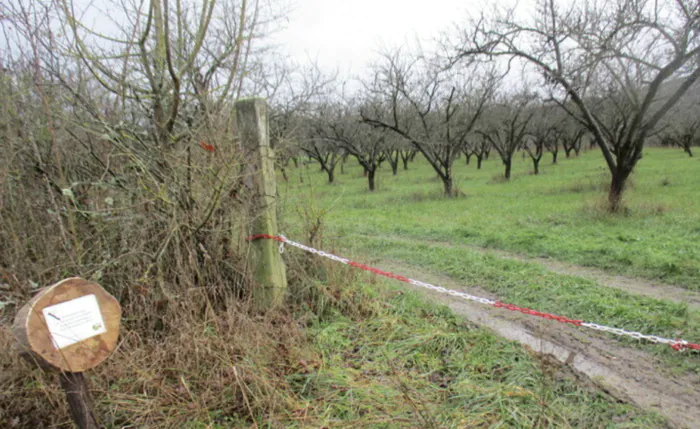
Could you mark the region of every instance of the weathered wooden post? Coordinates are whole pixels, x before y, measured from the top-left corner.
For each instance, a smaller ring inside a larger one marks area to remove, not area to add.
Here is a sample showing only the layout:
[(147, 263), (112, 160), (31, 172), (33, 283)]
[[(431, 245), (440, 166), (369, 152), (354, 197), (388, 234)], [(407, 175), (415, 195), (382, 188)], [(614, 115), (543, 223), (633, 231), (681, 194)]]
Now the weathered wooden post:
[[(275, 156), (269, 140), (267, 103), (264, 99), (252, 98), (236, 101), (237, 124), (243, 148), (247, 156), (248, 165), (246, 176), (250, 179), (253, 191), (252, 208), (253, 223), (252, 234), (278, 235), (278, 228), (276, 210), (277, 191), (274, 164)], [(281, 304), (287, 289), (286, 271), (276, 242), (272, 240), (257, 240), (252, 243), (251, 261), (255, 268), (255, 276), (260, 286), (252, 291), (253, 305), (260, 310), (275, 308)]]
[(118, 301), (99, 285), (80, 278), (68, 278), (41, 290), (17, 313), (12, 327), (21, 355), (31, 362), (47, 370), (59, 370), (60, 383), (66, 395), (71, 416), (79, 429), (95, 429), (99, 427), (98, 420), (93, 411), (92, 399), (82, 373), (87, 370), (96, 366), (107, 358), (115, 348), (118, 340), (121, 311)]

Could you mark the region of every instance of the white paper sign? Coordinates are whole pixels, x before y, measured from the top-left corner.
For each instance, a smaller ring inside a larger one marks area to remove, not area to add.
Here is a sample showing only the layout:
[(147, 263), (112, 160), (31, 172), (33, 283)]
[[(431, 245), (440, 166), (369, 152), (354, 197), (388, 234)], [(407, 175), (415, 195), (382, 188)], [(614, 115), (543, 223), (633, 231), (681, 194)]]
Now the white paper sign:
[(61, 349), (81, 341), (106, 332), (106, 329), (98, 303), (95, 295), (91, 294), (52, 306), (43, 308), (43, 314), (54, 343), (57, 349)]

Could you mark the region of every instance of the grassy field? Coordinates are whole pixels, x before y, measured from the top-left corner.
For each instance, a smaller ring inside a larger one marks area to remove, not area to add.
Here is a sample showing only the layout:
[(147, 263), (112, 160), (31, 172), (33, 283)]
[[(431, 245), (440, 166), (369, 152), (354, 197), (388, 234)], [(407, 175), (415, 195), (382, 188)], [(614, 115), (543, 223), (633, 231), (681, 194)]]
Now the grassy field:
[[(481, 248), (491, 248), (529, 255), (542, 256), (603, 269), (609, 272), (663, 281), (694, 291), (700, 290), (700, 162), (690, 158), (679, 150), (647, 149), (625, 197), (627, 209), (624, 214), (610, 215), (605, 210), (605, 188), (609, 176), (598, 151), (587, 152), (579, 158), (561, 159), (558, 165), (544, 164), (540, 176), (530, 175), (531, 163), (519, 160), (511, 183), (502, 181), (502, 167), (497, 157), (485, 162), (482, 170), (463, 165), (463, 160), (456, 165), (457, 186), (462, 195), (449, 201), (440, 196), (441, 184), (427, 164), (418, 159), (394, 177), (388, 167), (380, 172), (377, 192), (367, 192), (361, 169), (350, 162), (344, 175), (337, 174), (337, 183), (329, 186), (314, 164), (302, 171), (304, 184), (293, 173), (289, 183), (282, 186), (285, 232), (293, 238), (318, 217), (323, 219), (325, 237), (332, 239), (341, 252), (381, 261), (393, 259), (448, 275), (468, 285), (479, 285), (504, 301), (591, 321), (672, 337), (700, 340), (700, 315), (683, 304), (640, 296), (608, 288), (583, 278), (552, 273), (535, 264), (504, 259), (484, 252)], [(677, 370), (699, 371), (697, 360), (680, 358), (665, 346), (645, 345), (634, 343), (660, 354)]]
[(345, 175), (336, 174), (337, 183), (331, 186), (325, 185), (325, 177), (311, 165), (304, 186), (293, 178), (286, 193), (286, 212), (293, 214), (299, 199), (315, 201), (319, 210), (330, 210), (324, 218), (330, 234), (342, 237), (368, 235), (381, 237), (394, 236), (468, 244), (554, 258), (586, 266), (594, 266), (617, 273), (659, 280), (693, 290), (700, 289), (700, 159), (687, 157), (680, 149), (646, 149), (626, 195), (627, 215), (611, 216), (604, 212), (605, 190), (610, 176), (598, 150), (585, 153), (579, 158), (561, 159), (557, 166), (544, 159), (540, 176), (530, 175), (531, 163), (520, 160), (514, 168), (514, 178), (509, 182), (502, 182), (502, 165), (496, 156), (485, 162), (482, 170), (463, 165), (463, 159), (456, 162), (456, 184), (463, 196), (452, 200), (440, 198), (441, 184), (429, 166), (419, 159), (393, 178), (389, 168), (382, 168), (378, 175), (378, 191), (369, 193), (359, 167), (350, 161)]

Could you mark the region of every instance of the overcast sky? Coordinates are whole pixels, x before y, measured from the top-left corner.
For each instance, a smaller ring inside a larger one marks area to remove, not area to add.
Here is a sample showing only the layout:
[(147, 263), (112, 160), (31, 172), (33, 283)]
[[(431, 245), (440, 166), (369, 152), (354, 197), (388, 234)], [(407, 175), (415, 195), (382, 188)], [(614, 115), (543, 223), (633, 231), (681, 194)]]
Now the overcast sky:
[(426, 49), (430, 49), (430, 42), (455, 23), (467, 19), (467, 7), (475, 8), (470, 0), (432, 0), (426, 1), (406, 0), (292, 0), (292, 8), (286, 28), (274, 37), (284, 51), (301, 62), (309, 58), (316, 61), (327, 71), (338, 69), (341, 79), (362, 73), (363, 69), (382, 46), (393, 47), (408, 43), (413, 45), (416, 38), (420, 39)]

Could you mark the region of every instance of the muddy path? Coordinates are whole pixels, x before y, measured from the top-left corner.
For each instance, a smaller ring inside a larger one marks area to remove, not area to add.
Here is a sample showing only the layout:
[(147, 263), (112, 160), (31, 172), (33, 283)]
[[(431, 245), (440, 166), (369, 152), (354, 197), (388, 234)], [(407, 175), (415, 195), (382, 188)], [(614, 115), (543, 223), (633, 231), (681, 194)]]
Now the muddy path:
[[(464, 317), (476, 325), (490, 329), (500, 336), (520, 343), (537, 353), (552, 357), (572, 370), (575, 374), (622, 401), (634, 404), (645, 410), (656, 412), (666, 417), (674, 427), (687, 429), (698, 428), (700, 420), (700, 376), (696, 374), (673, 375), (652, 355), (641, 350), (624, 346), (603, 334), (496, 308), (485, 306), (409, 285), (433, 300), (448, 305), (455, 313)], [(413, 267), (397, 261), (383, 260), (377, 264), (382, 268), (448, 288), (462, 291), (489, 298), (496, 298), (492, 294), (475, 287), (464, 287), (449, 277)]]
[(579, 277), (594, 281), (603, 286), (621, 290), (634, 294), (680, 303), (687, 303), (689, 309), (700, 310), (700, 293), (687, 290), (677, 286), (660, 283), (645, 279), (613, 275), (596, 268), (579, 266), (546, 258), (531, 257), (494, 249), (487, 249), (480, 247), (463, 244), (452, 244), (444, 241), (420, 240), (395, 236), (383, 236), (380, 238), (392, 241), (411, 243), (419, 242), (451, 248), (464, 248), (493, 255), (503, 259), (507, 259), (539, 265), (549, 271), (559, 274)]

